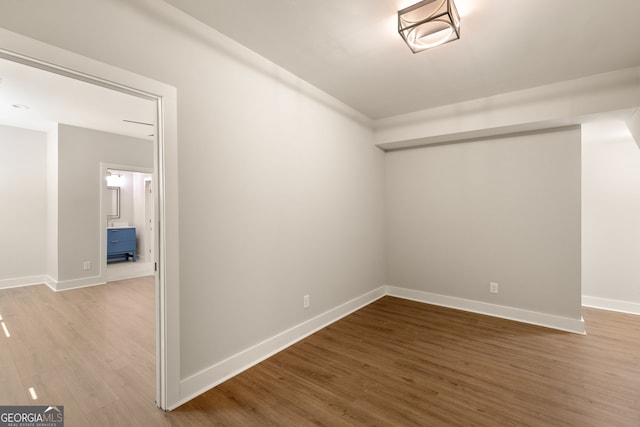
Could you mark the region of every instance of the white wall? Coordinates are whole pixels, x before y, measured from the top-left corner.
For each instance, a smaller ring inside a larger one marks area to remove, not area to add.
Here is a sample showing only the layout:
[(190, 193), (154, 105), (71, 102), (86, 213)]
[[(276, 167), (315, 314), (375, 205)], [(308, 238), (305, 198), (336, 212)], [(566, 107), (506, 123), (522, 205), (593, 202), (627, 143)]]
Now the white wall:
[(47, 217), (46, 222), (46, 239), (47, 243), (46, 250), (46, 272), (47, 276), (46, 281), (55, 283), (59, 280), (58, 269), (58, 126), (47, 133), (47, 147), (46, 156), (47, 168), (46, 187), (47, 191), (46, 198), (46, 213)]
[[(69, 287), (76, 280), (99, 275), (100, 221), (100, 161), (153, 168), (153, 146), (151, 141), (132, 138), (64, 125), (59, 125), (56, 129), (48, 133), (10, 127), (0, 126), (0, 195), (2, 199), (3, 213), (0, 219), (0, 237), (11, 244), (0, 245), (0, 288), (27, 284), (42, 283), (45, 279), (54, 287), (65, 281)], [(128, 183), (124, 192), (124, 214), (133, 224), (133, 173), (128, 173)], [(86, 272), (83, 267), (83, 261), (91, 261), (93, 267)]]
[(627, 120), (626, 124), (629, 131), (631, 135), (640, 148), (640, 107), (633, 112), (631, 117)]
[[(391, 285), (467, 300), (472, 300), (572, 319), (581, 319), (580, 277), (580, 131), (576, 127), (557, 131), (390, 152), (386, 157), (387, 234), (388, 241), (387, 282)], [(489, 294), (489, 282), (498, 282), (499, 294)]]
[[(188, 375), (230, 356), (383, 284), (384, 276), (382, 213), (382, 192), (383, 153), (371, 145), (371, 132), (366, 126), (343, 115), (305, 93), (303, 82), (299, 87), (291, 87), (219, 51), (198, 51), (189, 51), (189, 76), (179, 76), (180, 145), (181, 327), (183, 343), (182, 373)], [(311, 307), (304, 311), (302, 301), (305, 294), (311, 295)]]
[[(586, 304), (609, 308), (640, 312), (640, 150), (629, 133), (616, 136), (603, 135), (592, 137), (586, 134), (582, 152), (583, 165), (582, 178), (583, 201), (582, 199), (583, 243), (582, 250), (583, 292)], [(619, 123), (623, 130), (625, 124)], [(585, 133), (590, 128), (585, 127)]]
[[(373, 146), (369, 120), (306, 83), (164, 3), (155, 1), (62, 0), (55, 2), (28, 1), (4, 3), (0, 26), (175, 86), (178, 93), (178, 136), (180, 232), (180, 338), (181, 378), (187, 378), (273, 336), (384, 284), (383, 194), (383, 153)], [(73, 242), (61, 243), (61, 247), (72, 247), (76, 256), (65, 268), (65, 274), (77, 274), (77, 257), (91, 250)], [(304, 311), (301, 297), (311, 294), (311, 307)], [(78, 218), (83, 229), (93, 226)]]
[[(0, 287), (18, 285), (29, 281), (29, 277), (42, 276), (46, 269), (47, 241), (46, 237), (47, 191), (47, 138), (45, 133), (12, 127), (0, 126), (0, 240)], [(10, 279), (21, 279), (20, 283)], [(36, 282), (42, 279), (35, 277)]]
[[(124, 164), (148, 168), (153, 168), (153, 141), (144, 140), (61, 124), (58, 127), (58, 259), (59, 281), (67, 282), (99, 275), (100, 257), (100, 234), (107, 232), (101, 229), (100, 188), (104, 184), (100, 168), (100, 163)], [(85, 271), (83, 267), (84, 261), (91, 261), (92, 269)]]

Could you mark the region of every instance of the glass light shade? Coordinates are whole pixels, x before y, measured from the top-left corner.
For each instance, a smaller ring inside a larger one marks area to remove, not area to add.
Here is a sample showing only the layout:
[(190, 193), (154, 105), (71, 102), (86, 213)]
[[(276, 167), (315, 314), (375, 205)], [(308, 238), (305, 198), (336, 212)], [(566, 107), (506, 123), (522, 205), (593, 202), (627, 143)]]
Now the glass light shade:
[(397, 12), (398, 14), (398, 31), (414, 54), (416, 53), (460, 38), (460, 20), (459, 15), (453, 0), (424, 0)]

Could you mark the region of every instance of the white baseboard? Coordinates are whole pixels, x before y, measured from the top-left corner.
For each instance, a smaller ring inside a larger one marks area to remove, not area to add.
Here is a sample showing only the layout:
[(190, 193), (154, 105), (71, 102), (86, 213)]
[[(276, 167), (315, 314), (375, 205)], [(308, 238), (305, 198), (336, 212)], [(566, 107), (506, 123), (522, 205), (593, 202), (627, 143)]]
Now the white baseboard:
[(46, 279), (45, 283), (53, 290), (57, 292), (93, 286), (102, 285), (106, 283), (101, 276), (93, 276), (85, 278), (61, 281), (58, 281), (46, 275)]
[(332, 323), (385, 296), (385, 287), (380, 287), (291, 328), (203, 370), (180, 381), (180, 392), (181, 400), (168, 409), (174, 409), (199, 395), (281, 351)]
[[(382, 286), (278, 334), (180, 381), (180, 400), (167, 409), (172, 410), (201, 394), (244, 371), (336, 321), (387, 295), (420, 302), (502, 318), (585, 335), (584, 320), (580, 320), (454, 297), (392, 286)], [(57, 281), (48, 276), (33, 276), (29, 278), (0, 280), (0, 288), (40, 283), (46, 283), (54, 292), (104, 284), (100, 276), (64, 281)], [(640, 315), (640, 304), (590, 297), (583, 297), (583, 305), (632, 313)]]
[(45, 274), (45, 275), (30, 276), (26, 277), (7, 279), (0, 280), (0, 289), (4, 289), (42, 284), (44, 284), (54, 291), (61, 291), (97, 285), (104, 284), (100, 276), (95, 276), (86, 278), (63, 281), (58, 281)]
[(3, 279), (0, 280), (0, 289), (5, 289), (19, 287), (35, 285), (42, 284), (46, 284), (46, 275), (37, 275), (33, 276), (21, 277), (17, 278)]
[(636, 303), (617, 300), (590, 296), (582, 296), (582, 305), (584, 306), (601, 309), (631, 314), (640, 315), (640, 303)]
[(128, 263), (126, 269), (111, 268), (107, 265), (106, 274), (106, 281), (111, 282), (149, 276), (155, 274), (154, 268), (154, 264), (149, 262), (139, 261), (135, 263)]
[(45, 275), (45, 283), (51, 290), (55, 292), (56, 291), (56, 287), (57, 281), (50, 276), (49, 275)]
[(386, 293), (387, 295), (416, 301), (441, 306), (522, 322), (579, 334), (586, 334), (584, 319), (580, 320), (521, 309), (443, 295), (392, 286), (386, 286)]
[[(102, 285), (106, 283), (104, 279), (100, 276), (93, 276), (85, 278), (59, 281), (45, 274), (46, 275), (40, 275), (7, 279), (0, 279), (0, 289), (4, 289), (27, 286), (42, 284), (46, 284), (51, 289), (56, 292), (93, 286)], [(121, 277), (109, 278), (112, 280), (119, 280), (150, 275), (154, 274), (152, 266), (148, 269), (142, 270), (133, 274), (125, 274)]]
[(289, 329), (180, 381), (180, 400), (168, 409), (172, 410), (244, 371), (330, 324), (387, 295), (415, 301), (497, 317), (580, 334), (586, 334), (583, 318), (579, 320), (520, 309), (442, 295), (391, 286), (383, 286)]

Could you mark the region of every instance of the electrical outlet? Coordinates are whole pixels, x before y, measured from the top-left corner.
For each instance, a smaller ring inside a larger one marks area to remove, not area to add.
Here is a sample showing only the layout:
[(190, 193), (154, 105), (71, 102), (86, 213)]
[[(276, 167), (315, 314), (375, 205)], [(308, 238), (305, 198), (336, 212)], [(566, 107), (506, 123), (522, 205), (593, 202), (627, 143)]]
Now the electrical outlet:
[(310, 304), (310, 297), (309, 295), (305, 295), (303, 298), (303, 307), (306, 308), (304, 309), (309, 308)]
[(85, 261), (83, 265), (84, 270), (90, 270), (91, 268), (91, 261)]
[(489, 291), (492, 293), (497, 294), (499, 291), (499, 287), (498, 283), (492, 282), (490, 282)]

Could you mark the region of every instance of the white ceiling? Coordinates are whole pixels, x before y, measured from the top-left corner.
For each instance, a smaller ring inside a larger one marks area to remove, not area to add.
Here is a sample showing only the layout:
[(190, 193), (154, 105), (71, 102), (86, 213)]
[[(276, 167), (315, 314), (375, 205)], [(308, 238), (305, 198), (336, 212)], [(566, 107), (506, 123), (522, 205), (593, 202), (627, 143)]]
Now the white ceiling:
[[(55, 127), (57, 123), (61, 123), (146, 139), (154, 139), (148, 135), (154, 134), (155, 127), (122, 121), (128, 120), (151, 124), (155, 124), (155, 106), (152, 101), (119, 92), (0, 58), (0, 124), (5, 125), (47, 132)], [(28, 106), (28, 109), (16, 109), (15, 104)]]
[(396, 11), (418, 1), (416, 0), (165, 0), (368, 116), (375, 119), (600, 73), (640, 65), (640, 0), (455, 0), (461, 15), (461, 40), (413, 55), (397, 33)]
[[(462, 17), (462, 39), (457, 41), (413, 55), (396, 32), (396, 12), (416, 0), (195, 0), (165, 0), (374, 119), (633, 66), (640, 66), (640, 0), (455, 0)], [(0, 58), (0, 124), (47, 131), (58, 122), (120, 134), (151, 139), (153, 127), (123, 122), (129, 120), (155, 124), (155, 107), (151, 101), (114, 91), (6, 60)], [(13, 108), (14, 104), (29, 105), (28, 111)]]

